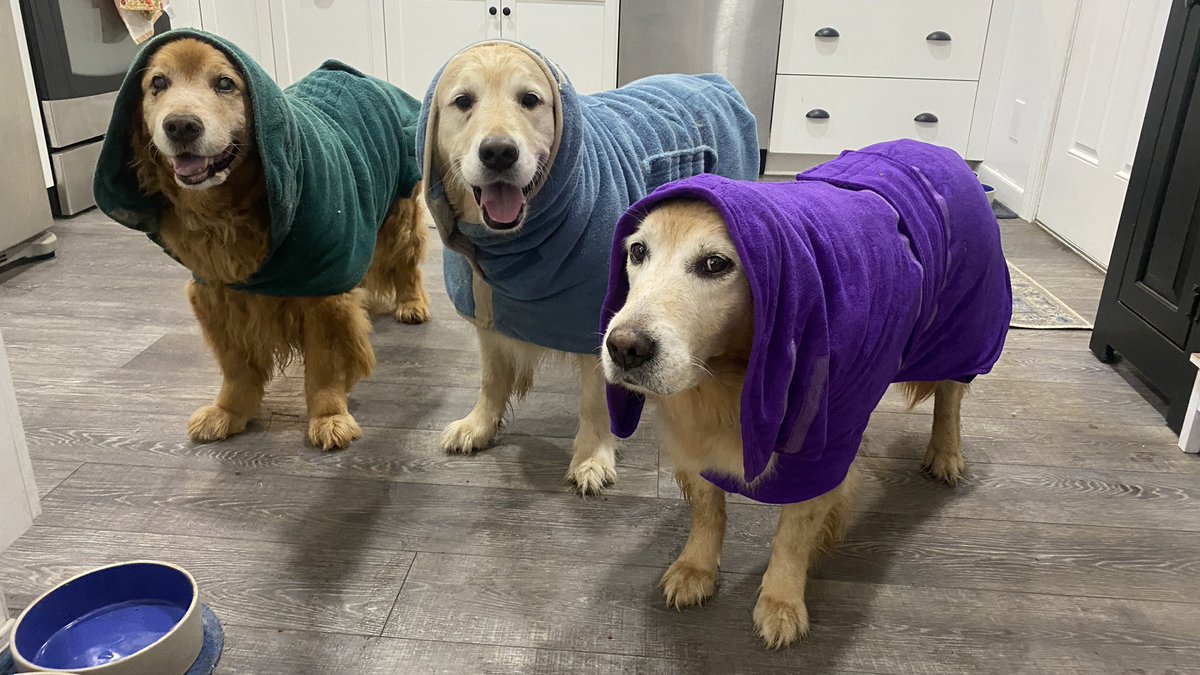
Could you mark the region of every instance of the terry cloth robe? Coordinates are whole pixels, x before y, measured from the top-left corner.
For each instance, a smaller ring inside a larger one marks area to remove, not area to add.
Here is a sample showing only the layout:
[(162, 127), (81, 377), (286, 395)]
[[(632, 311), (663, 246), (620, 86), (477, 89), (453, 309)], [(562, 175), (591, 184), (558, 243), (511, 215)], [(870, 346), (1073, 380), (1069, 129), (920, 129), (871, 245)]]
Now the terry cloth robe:
[(394, 86), (336, 61), (326, 61), (320, 68), (283, 91), (247, 54), (222, 38), (200, 31), (182, 29), (166, 32), (146, 44), (132, 64), (119, 91), (95, 175), (94, 192), (99, 209), (123, 225), (146, 233), (151, 240), (163, 247), (159, 232), (161, 214), (168, 205), (160, 194), (148, 195), (141, 192), (134, 168), (130, 132), (141, 91), (139, 82), (150, 56), (167, 43), (190, 37), (213, 45), (227, 56), (245, 79), (253, 111), (255, 140), (264, 170), (271, 223), (269, 249), (261, 267), (246, 281), (231, 286), (239, 290), (271, 296), (325, 296), (347, 292), (360, 284), (371, 262), (377, 233), (395, 199), (411, 196), (421, 176), (415, 153), (415, 133), (420, 103)]
[[(754, 308), (754, 334), (740, 408), (744, 477), (705, 475), (715, 485), (762, 502), (784, 504), (809, 500), (830, 491), (844, 481), (872, 412), (892, 382), (955, 380), (965, 382), (990, 370), (1001, 354), (1012, 309), (1011, 289), (996, 220), (974, 174), (954, 151), (912, 141), (898, 141), (847, 153), (786, 183), (748, 183), (703, 176), (667, 185), (632, 207), (618, 224), (613, 244), (609, 294), (603, 311), (603, 329), (624, 303), (628, 293), (624, 242), (652, 206), (673, 197), (708, 201), (723, 215), (751, 288)], [(608, 395), (612, 431), (626, 438), (637, 428), (643, 401), (638, 394), (610, 385)]]
[(708, 171), (733, 178), (752, 179), (758, 177), (759, 159), (755, 119), (736, 90), (718, 75), (650, 77), (598, 95), (579, 95), (558, 67), (531, 48), (529, 52), (554, 84), (555, 141), (550, 153), (551, 170), (529, 193), (525, 223), (516, 232), (494, 233), (482, 225), (458, 222), (446, 198), (438, 167), (432, 167), (437, 113), (431, 101), (442, 73), (438, 73), (426, 94), (417, 138), (424, 168), (426, 200), (444, 243), (445, 285), (457, 311), (479, 326), (494, 329), (507, 336), (560, 351), (588, 354), (598, 352), (596, 328), (605, 291), (613, 227), (626, 208), (659, 185)]

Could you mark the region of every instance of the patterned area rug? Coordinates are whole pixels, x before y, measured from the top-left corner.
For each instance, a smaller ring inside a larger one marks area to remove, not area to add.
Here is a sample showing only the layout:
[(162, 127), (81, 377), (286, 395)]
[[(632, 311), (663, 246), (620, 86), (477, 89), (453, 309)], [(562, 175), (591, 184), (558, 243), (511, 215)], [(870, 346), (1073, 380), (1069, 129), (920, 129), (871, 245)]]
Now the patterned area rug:
[(1012, 328), (1035, 329), (1071, 329), (1092, 330), (1092, 324), (1018, 268), (1009, 263), (1013, 295), (1013, 316), (1010, 324)]

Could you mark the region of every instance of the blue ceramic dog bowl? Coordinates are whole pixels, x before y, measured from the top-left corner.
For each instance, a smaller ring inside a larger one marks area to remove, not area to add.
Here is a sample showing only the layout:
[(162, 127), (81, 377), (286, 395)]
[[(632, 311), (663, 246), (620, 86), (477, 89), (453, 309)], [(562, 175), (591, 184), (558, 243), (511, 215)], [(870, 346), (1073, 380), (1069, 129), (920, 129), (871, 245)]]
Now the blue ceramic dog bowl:
[(989, 203), (993, 203), (995, 199), (995, 188), (992, 186), (987, 184), (981, 183), (981, 185)]
[(102, 567), (72, 578), (38, 598), (21, 614), (12, 632), (11, 653), (19, 672), (38, 672), (116, 675), (184, 675), (196, 661), (204, 641), (200, 599), (194, 578), (182, 568), (163, 562), (135, 561)]

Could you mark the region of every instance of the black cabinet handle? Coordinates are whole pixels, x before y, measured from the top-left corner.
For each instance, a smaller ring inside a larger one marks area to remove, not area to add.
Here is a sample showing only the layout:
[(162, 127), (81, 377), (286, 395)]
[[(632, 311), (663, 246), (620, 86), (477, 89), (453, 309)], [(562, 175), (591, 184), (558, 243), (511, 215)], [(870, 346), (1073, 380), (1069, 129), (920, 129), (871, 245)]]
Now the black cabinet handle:
[(835, 28), (829, 27), (822, 27), (814, 33), (815, 37), (828, 38), (836, 38), (840, 37), (840, 33)]
[(914, 117), (914, 122), (925, 123), (929, 123), (933, 124), (939, 122), (939, 118), (935, 114), (928, 112), (924, 112)]
[(825, 110), (820, 108), (811, 110), (807, 114), (806, 112), (806, 117), (810, 119), (830, 119), (830, 114)]
[(494, 16), (496, 15), (498, 10), (495, 6), (491, 6), (488, 10), (490, 15)]
[(946, 42), (950, 42), (952, 39), (950, 35), (943, 31), (935, 31), (926, 36), (926, 41)]
[(512, 11), (510, 7), (504, 7), (502, 11), (503, 15), (506, 16), (510, 16)]

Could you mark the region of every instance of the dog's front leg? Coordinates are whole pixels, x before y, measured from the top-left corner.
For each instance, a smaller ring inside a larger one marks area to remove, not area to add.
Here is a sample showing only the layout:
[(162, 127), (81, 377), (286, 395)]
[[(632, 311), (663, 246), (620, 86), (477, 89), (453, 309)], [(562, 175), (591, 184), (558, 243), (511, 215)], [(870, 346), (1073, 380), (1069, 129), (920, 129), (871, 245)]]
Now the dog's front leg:
[(521, 388), (526, 391), (531, 383), (532, 374), (521, 369), (514, 346), (511, 341), (487, 329), (477, 329), (480, 346), (481, 386), (475, 406), (467, 416), (448, 425), (444, 430), (441, 437), (442, 448), (450, 454), (469, 454), (490, 445), (499, 431), (510, 398), (518, 387), (519, 377), (524, 383)]
[(580, 374), (580, 409), (578, 429), (574, 442), (574, 453), (565, 479), (574, 485), (582, 495), (599, 494), (603, 488), (615, 482), (616, 440), (609, 429), (609, 419), (605, 393), (605, 382), (598, 357), (589, 355), (582, 355), (577, 358)]
[(273, 359), (270, 348), (240, 334), (247, 329), (238, 317), (245, 313), (245, 307), (232, 307), (241, 301), (241, 297), (233, 292), (189, 281), (187, 290), (189, 299), (206, 340), (222, 371), (223, 379), (221, 389), (213, 404), (200, 407), (192, 414), (188, 422), (188, 436), (199, 443), (221, 440), (241, 432), (259, 411), (266, 383), (272, 373)]
[(726, 526), (725, 492), (705, 479), (697, 473), (680, 469), (675, 472), (676, 479), (691, 508), (691, 527), (684, 550), (662, 577), (661, 582), (668, 605), (680, 609), (684, 607), (701, 604), (715, 593), (721, 553)]
[(359, 379), (370, 374), (376, 361), (369, 339), (370, 321), (358, 291), (329, 298), (308, 310), (304, 317), (303, 343), (305, 367), (305, 389), (309, 420), (308, 438), (313, 445), (324, 450), (345, 448), (362, 436), (362, 430), (348, 410), (348, 394)]
[(785, 505), (782, 510), (767, 569), (763, 577), (753, 617), (757, 631), (769, 647), (776, 649), (787, 646), (806, 635), (810, 629), (805, 597), (808, 570), (812, 560), (818, 552), (829, 548), (840, 535), (845, 524), (853, 493), (856, 473), (852, 469), (846, 480), (832, 491), (805, 502)]

